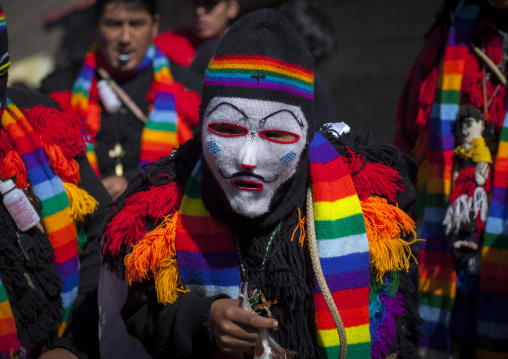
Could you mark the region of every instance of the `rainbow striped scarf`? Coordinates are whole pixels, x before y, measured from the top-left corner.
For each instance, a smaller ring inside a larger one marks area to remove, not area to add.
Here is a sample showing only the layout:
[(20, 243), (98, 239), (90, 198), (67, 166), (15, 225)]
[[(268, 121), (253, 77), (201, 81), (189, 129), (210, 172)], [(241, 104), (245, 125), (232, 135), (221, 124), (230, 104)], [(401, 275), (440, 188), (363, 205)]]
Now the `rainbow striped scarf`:
[[(144, 164), (156, 161), (172, 152), (180, 144), (177, 129), (178, 119), (174, 94), (170, 91), (170, 87), (174, 82), (170, 69), (169, 61), (155, 45), (150, 45), (144, 58), (133, 72), (138, 72), (152, 63), (154, 80), (157, 84), (157, 90), (152, 109), (149, 114), (148, 120), (143, 129), (141, 139), (141, 151), (139, 161), (140, 170)], [(95, 78), (97, 46), (93, 46), (90, 52), (86, 55), (84, 63), (72, 90), (71, 101), (71, 107), (97, 132), (100, 128), (100, 108), (90, 100), (90, 92)], [(87, 158), (97, 174), (100, 175), (96, 154), (93, 145), (88, 143)]]
[[(64, 311), (64, 316), (61, 324), (58, 329), (59, 335), (65, 330), (68, 315), (77, 295), (79, 280), (79, 264), (77, 234), (67, 194), (61, 179), (52, 170), (40, 139), (34, 131), (23, 114), (13, 103), (8, 100), (7, 105), (1, 119), (2, 126), (9, 134), (13, 140), (16, 148), (22, 159), (26, 169), (33, 193), (42, 202), (41, 217), (44, 228), (53, 247), (54, 263), (58, 274), (63, 282), (61, 295)], [(0, 318), (0, 342), (3, 342), (3, 335), (12, 336), (12, 326), (7, 324), (14, 320), (9, 317)], [(9, 303), (6, 297), (1, 295), (6, 292), (0, 284), (0, 307), (4, 313), (11, 312)]]
[[(333, 297), (340, 312), (345, 326), (348, 340), (348, 358), (370, 358), (369, 307), (369, 290), (370, 270), (369, 247), (360, 202), (347, 168), (334, 148), (321, 134), (316, 133), (309, 149), (311, 176), (313, 182), (314, 196), (315, 225), (319, 251), (324, 274)], [(224, 292), (233, 298), (238, 298), (241, 282), (237, 256), (230, 228), (214, 219), (206, 210), (201, 198), (201, 161), (196, 167), (187, 185), (180, 207), (180, 222), (176, 229), (176, 254), (180, 276), (187, 289), (201, 291), (209, 296)], [(337, 358), (340, 349), (338, 335), (330, 313), (318, 286), (314, 295), (318, 344), (320, 348), (321, 358)]]
[[(420, 253), (419, 303), (420, 313), (425, 322), (419, 344), (427, 349), (430, 358), (446, 357), (451, 350), (451, 338), (448, 329), (456, 291), (456, 276), (454, 263), (442, 223), (444, 218), (451, 186), (453, 159), (453, 150), (455, 146), (454, 127), (459, 105), (463, 74), (468, 50), (480, 11), (480, 5), (461, 3), (458, 7), (450, 29), (449, 38), (440, 70), (434, 103), (431, 110), (429, 139), (427, 188), (422, 235), (426, 240)], [(508, 312), (506, 306), (508, 296), (506, 274), (508, 259), (508, 239), (506, 229), (508, 225), (507, 171), (505, 163), (508, 153), (506, 141), (508, 140), (506, 117), (500, 139), (498, 157), (494, 173), (495, 190), (493, 190), (486, 227), (485, 244), (483, 251), (480, 290), (480, 301), (478, 307), (477, 339), (478, 355), (484, 354), (489, 358), (505, 356), (508, 352)]]

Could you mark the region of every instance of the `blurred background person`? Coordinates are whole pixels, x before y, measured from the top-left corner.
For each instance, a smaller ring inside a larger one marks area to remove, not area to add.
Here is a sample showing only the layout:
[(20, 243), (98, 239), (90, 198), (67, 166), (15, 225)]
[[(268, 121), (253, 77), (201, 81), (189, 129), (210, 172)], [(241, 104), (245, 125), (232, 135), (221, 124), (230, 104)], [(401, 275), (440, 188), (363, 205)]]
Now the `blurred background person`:
[(222, 38), (229, 27), (232, 20), (236, 18), (239, 13), (240, 7), (240, 0), (187, 0), (190, 16), (189, 23), (185, 26), (175, 30), (169, 30), (159, 35), (154, 42), (169, 59), (183, 66), (188, 67), (196, 55), (197, 48), (205, 42), (210, 40)]
[(97, 133), (94, 145), (89, 147), (87, 156), (113, 199), (119, 196), (145, 163), (156, 161), (193, 136), (189, 125), (196, 125), (198, 120), (199, 92), (200, 84), (190, 71), (175, 64), (169, 65), (169, 61), (152, 42), (157, 33), (159, 17), (156, 13), (156, 0), (100, 0), (95, 3), (96, 44), (92, 46), (84, 61), (79, 66), (68, 66), (58, 69), (42, 81), (41, 90), (56, 99), (62, 107), (78, 113)]
[(470, 1), (445, 0), (441, 10), (426, 35), (426, 41), (409, 74), (398, 104), (395, 142), (400, 148), (414, 155), (419, 162), (418, 172), (415, 176), (420, 197), (417, 215), (421, 227), (420, 234), (425, 240), (419, 255), (419, 311), (425, 321), (419, 343), (425, 358), (447, 358), (453, 353), (454, 358), (508, 358), (508, 331), (501, 328), (508, 328), (507, 253), (508, 201), (506, 162), (508, 158), (507, 74), (508, 52), (508, 0)]

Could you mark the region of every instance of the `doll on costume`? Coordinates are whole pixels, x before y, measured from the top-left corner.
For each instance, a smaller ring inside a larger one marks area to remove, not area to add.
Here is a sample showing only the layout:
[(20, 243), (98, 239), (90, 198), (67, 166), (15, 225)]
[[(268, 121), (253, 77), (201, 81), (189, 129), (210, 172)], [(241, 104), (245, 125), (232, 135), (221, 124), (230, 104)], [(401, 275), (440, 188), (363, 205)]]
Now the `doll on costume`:
[[(485, 127), (481, 111), (473, 106), (464, 106), (459, 109), (457, 117), (457, 139), (460, 144), (455, 148), (453, 177), (454, 185), (444, 223), (447, 235), (451, 233), (451, 238), (453, 249), (456, 259), (460, 258), (469, 261), (468, 272), (477, 274), (479, 270), (480, 240), (484, 232), (488, 209), (488, 203), (487, 194), (491, 186), (490, 179), (492, 160), (490, 152), (482, 135)], [(470, 260), (471, 256), (478, 257), (478, 261)]]

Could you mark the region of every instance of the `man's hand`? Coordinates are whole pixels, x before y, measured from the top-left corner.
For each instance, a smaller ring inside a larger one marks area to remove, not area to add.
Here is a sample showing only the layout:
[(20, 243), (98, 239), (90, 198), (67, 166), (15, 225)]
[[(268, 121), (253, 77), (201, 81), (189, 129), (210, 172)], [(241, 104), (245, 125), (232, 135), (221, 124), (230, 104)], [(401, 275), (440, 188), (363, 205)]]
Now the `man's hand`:
[(79, 359), (75, 354), (68, 350), (64, 348), (55, 348), (46, 352), (40, 356), (39, 355), (39, 359)]
[(279, 325), (276, 320), (250, 313), (240, 308), (241, 303), (239, 300), (227, 299), (218, 299), (212, 305), (210, 313), (210, 323), (213, 336), (216, 344), (222, 353), (237, 354), (245, 353), (255, 345), (261, 329), (271, 329), (275, 328)]
[(126, 190), (128, 184), (126, 179), (122, 176), (117, 176), (113, 175), (102, 179), (102, 182), (104, 186), (114, 201), (115, 200)]

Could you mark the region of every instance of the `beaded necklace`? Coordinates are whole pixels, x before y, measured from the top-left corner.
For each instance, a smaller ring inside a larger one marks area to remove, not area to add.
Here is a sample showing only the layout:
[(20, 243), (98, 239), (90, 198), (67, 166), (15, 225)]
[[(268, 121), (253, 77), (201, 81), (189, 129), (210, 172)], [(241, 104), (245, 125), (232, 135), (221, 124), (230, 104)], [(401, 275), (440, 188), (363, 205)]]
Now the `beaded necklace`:
[[(242, 280), (242, 285), (249, 282), (249, 279), (243, 257), (241, 253), (238, 240), (236, 235), (233, 235), (233, 237), (238, 258), (239, 264)], [(250, 289), (247, 291), (248, 295), (248, 299), (250, 303), (253, 307), (257, 305), (260, 301), (265, 302), (265, 298), (263, 293), (258, 289)], [(273, 241), (275, 237), (279, 231), (282, 223), (282, 220), (277, 226), (270, 236), (266, 249), (264, 257), (261, 266), (261, 273), (263, 273), (265, 266)], [(261, 309), (265, 309), (271, 318), (270, 312), (268, 307), (261, 307)], [(273, 304), (275, 304), (275, 300)]]

